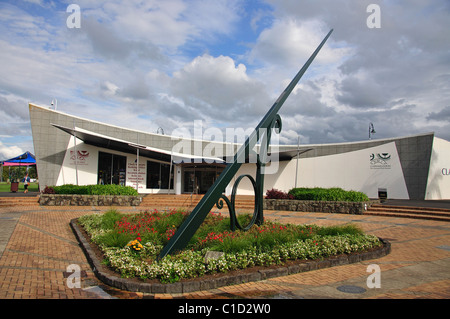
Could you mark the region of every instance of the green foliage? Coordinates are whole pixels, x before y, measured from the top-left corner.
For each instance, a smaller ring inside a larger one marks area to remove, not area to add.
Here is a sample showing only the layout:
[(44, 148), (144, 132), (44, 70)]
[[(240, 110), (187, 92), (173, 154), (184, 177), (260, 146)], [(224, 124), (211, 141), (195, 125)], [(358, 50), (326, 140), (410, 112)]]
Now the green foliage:
[(108, 247), (125, 247), (129, 242), (135, 238), (136, 237), (131, 234), (123, 233), (119, 233), (113, 230), (110, 231), (105, 233), (97, 238), (97, 242), (101, 243), (103, 246)]
[(122, 215), (115, 209), (110, 209), (102, 215), (101, 227), (105, 229), (114, 229), (114, 228), (116, 224), (122, 217)]
[(56, 194), (68, 194), (91, 195), (120, 195), (137, 196), (138, 192), (132, 187), (112, 184), (110, 185), (84, 185), (84, 186), (69, 184), (58, 186), (54, 186), (52, 187)]
[(328, 201), (338, 201), (359, 202), (368, 201), (369, 199), (365, 193), (354, 191), (346, 191), (340, 188), (292, 188), (289, 192), (295, 199), (300, 200)]
[(322, 236), (329, 236), (348, 235), (363, 235), (364, 233), (362, 229), (357, 226), (353, 224), (349, 224), (347, 225), (331, 226), (319, 228), (316, 232), (317, 235)]
[(3, 167), (3, 176), (2, 174), (3, 179), (2, 180), (6, 182), (9, 181), (18, 181), (22, 182), (23, 179), (27, 172), (29, 176), (32, 180), (37, 178), (36, 166), (34, 164), (33, 166), (23, 167), (25, 166), (19, 167)]

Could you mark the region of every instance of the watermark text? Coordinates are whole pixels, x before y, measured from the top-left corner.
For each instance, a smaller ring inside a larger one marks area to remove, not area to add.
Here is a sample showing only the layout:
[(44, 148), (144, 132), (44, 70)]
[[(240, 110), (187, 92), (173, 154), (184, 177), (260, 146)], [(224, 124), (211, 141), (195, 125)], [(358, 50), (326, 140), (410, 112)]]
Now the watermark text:
[(379, 5), (375, 4), (369, 4), (366, 9), (367, 14), (368, 13), (372, 13), (367, 17), (366, 23), (368, 28), (372, 29), (375, 28), (381, 28), (381, 10)]
[(366, 271), (372, 274), (368, 276), (366, 283), (368, 288), (372, 289), (373, 288), (381, 288), (381, 270), (379, 265), (375, 264), (371, 264), (367, 267)]
[(66, 21), (66, 25), (68, 29), (78, 28), (77, 29), (81, 28), (81, 13), (80, 6), (76, 4), (71, 4), (67, 7), (66, 12), (68, 13), (72, 13), (67, 17)]

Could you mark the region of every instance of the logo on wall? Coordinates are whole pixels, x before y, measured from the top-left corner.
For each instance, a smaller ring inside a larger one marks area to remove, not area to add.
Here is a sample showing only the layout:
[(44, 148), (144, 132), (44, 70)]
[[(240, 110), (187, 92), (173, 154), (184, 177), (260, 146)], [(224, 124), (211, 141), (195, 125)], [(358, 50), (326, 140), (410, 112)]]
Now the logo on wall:
[[(81, 151), (77, 151), (77, 153), (76, 160), (77, 158), (76, 164), (79, 165), (87, 165), (87, 160), (89, 156), (89, 152), (87, 151), (79, 150)], [(73, 162), (74, 165), (75, 163), (75, 153), (74, 151), (70, 151), (70, 158)]]
[(373, 169), (389, 169), (392, 167), (389, 163), (391, 156), (389, 153), (379, 153), (375, 154), (373, 152), (370, 156), (370, 168)]

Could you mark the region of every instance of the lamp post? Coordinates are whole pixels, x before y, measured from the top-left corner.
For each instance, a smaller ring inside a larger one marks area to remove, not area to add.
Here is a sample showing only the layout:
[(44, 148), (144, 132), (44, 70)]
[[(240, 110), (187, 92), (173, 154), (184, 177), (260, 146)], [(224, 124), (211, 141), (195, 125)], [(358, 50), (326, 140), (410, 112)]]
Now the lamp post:
[(307, 152), (313, 150), (313, 148), (309, 148), (300, 152), (299, 143), (299, 139), (298, 139), (297, 156), (296, 162), (296, 166), (295, 183), (295, 188), (297, 188), (298, 169), (299, 156), (302, 154)]
[(371, 138), (371, 134), (375, 134), (377, 132), (374, 130), (374, 126), (373, 123), (370, 123), (369, 126), (369, 141)]
[(300, 152), (299, 154), (300, 148), (299, 150), (300, 144), (300, 136), (298, 136), (297, 151), (296, 167), (295, 182), (295, 188), (297, 188), (297, 184), (298, 168), (298, 164), (299, 158)]
[(78, 158), (77, 147), (77, 143), (76, 138), (77, 140), (76, 133), (75, 120), (73, 120), (73, 129), (74, 145), (75, 161), (76, 179), (76, 184), (78, 187), (78, 169), (77, 162)]

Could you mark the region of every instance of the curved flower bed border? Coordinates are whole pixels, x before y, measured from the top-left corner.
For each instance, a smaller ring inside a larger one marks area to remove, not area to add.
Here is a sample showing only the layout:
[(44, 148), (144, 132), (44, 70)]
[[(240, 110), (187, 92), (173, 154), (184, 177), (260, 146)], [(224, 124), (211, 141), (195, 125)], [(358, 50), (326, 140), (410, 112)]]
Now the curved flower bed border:
[(340, 265), (355, 263), (366, 260), (375, 259), (388, 255), (391, 250), (391, 244), (386, 240), (379, 238), (383, 245), (379, 248), (365, 252), (336, 256), (320, 260), (310, 260), (302, 262), (293, 262), (288, 265), (260, 268), (255, 270), (229, 274), (226, 273), (219, 276), (212, 276), (198, 280), (189, 280), (166, 284), (160, 283), (146, 283), (119, 277), (119, 276), (111, 274), (111, 271), (107, 271), (106, 266), (102, 265), (89, 241), (80, 229), (77, 223), (77, 219), (71, 220), (70, 225), (84, 252), (93, 271), (99, 280), (112, 287), (128, 291), (148, 293), (185, 293), (203, 290), (209, 290), (225, 286), (257, 281), (319, 269), (327, 268)]

